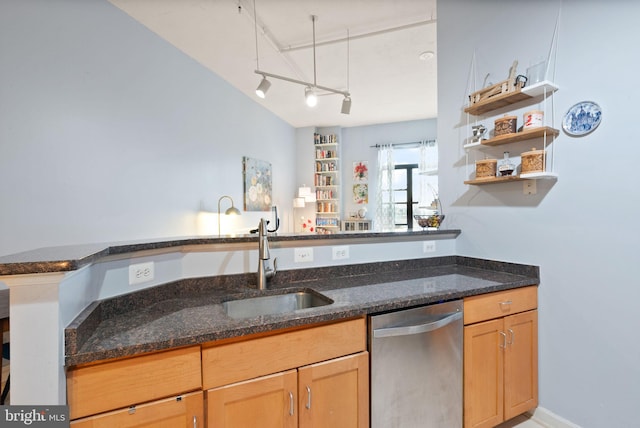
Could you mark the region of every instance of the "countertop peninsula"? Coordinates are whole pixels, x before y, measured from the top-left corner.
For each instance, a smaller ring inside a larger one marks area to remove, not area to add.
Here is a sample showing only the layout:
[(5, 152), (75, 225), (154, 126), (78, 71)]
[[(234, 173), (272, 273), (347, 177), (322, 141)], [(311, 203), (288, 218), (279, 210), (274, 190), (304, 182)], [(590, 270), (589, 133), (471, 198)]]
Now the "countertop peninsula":
[[(207, 236), (168, 238), (120, 242), (70, 245), (41, 248), (0, 257), (0, 275), (14, 275), (73, 271), (106, 257), (121, 255), (143, 251), (174, 249), (178, 251), (183, 247), (223, 244), (236, 244), (257, 242), (258, 238), (257, 234), (248, 234), (235, 236)], [(296, 244), (312, 245), (327, 242), (336, 244), (349, 243), (365, 243), (373, 241), (386, 242), (399, 242), (411, 240), (454, 239), (462, 232), (458, 229), (427, 229), (425, 230), (386, 232), (346, 232), (327, 235), (306, 233), (300, 234), (269, 234), (269, 240), (273, 245)]]
[(283, 271), (278, 274), (267, 293), (278, 293), (292, 289), (312, 289), (332, 299), (333, 304), (297, 311), (282, 315), (263, 315), (240, 319), (232, 319), (226, 314), (222, 305), (224, 301), (256, 296), (262, 293), (254, 288), (255, 274), (242, 274), (180, 280), (132, 293), (95, 302), (85, 309), (65, 330), (65, 365), (70, 366), (151, 352), (292, 327), (315, 324), (429, 304), (497, 291), (539, 284), (539, 267), (459, 256), (440, 257)]

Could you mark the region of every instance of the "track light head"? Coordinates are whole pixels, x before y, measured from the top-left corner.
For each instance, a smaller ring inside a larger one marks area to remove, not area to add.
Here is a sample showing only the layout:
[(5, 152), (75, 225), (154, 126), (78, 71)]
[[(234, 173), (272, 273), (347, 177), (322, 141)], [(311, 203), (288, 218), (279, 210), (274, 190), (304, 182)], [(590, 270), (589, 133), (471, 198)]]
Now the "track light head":
[(266, 78), (264, 75), (259, 85), (256, 90), (256, 95), (259, 97), (264, 99), (269, 88), (270, 88), (271, 84)]
[(350, 96), (345, 96), (342, 103), (341, 112), (343, 114), (349, 115), (350, 114), (351, 104), (351, 100)]
[(316, 106), (317, 102), (317, 96), (314, 90), (309, 86), (308, 85), (305, 89), (305, 96), (306, 104), (310, 107), (312, 107)]

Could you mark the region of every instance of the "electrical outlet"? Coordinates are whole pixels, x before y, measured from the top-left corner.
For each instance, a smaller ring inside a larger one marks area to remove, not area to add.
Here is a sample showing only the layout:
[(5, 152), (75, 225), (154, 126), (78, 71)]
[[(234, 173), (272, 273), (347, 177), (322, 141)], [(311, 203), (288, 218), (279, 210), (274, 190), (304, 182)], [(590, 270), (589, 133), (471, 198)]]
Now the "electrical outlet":
[(304, 247), (306, 248), (295, 248), (294, 251), (294, 262), (296, 263), (307, 262), (312, 262), (313, 260), (313, 248), (309, 247)]
[(423, 241), (423, 251), (424, 253), (428, 253), (435, 252), (436, 250), (436, 242), (434, 241)]
[(154, 279), (154, 262), (152, 261), (150, 262), (141, 263), (137, 264), (133, 264), (129, 266), (129, 285), (133, 285), (142, 283), (150, 281)]
[(349, 258), (349, 246), (335, 246), (333, 247), (332, 248), (332, 260), (336, 260), (347, 259)]

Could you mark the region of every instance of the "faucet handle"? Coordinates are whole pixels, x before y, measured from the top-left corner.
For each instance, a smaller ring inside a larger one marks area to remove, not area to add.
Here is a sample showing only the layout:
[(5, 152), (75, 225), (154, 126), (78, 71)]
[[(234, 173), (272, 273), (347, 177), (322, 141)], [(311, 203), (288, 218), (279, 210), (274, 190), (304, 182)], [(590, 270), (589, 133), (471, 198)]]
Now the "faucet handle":
[(267, 278), (271, 279), (272, 278), (276, 275), (277, 271), (277, 257), (273, 259), (273, 268), (267, 268), (266, 270), (266, 274)]

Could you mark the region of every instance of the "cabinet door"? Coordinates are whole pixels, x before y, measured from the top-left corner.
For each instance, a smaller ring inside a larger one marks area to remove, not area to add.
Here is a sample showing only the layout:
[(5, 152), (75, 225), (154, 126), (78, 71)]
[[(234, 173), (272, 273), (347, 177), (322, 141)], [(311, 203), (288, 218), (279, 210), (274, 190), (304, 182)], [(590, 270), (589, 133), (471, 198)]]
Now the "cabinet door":
[(207, 391), (207, 423), (209, 428), (246, 428), (250, 427), (271, 428), (297, 428), (298, 415), (297, 402), (297, 373), (295, 369), (284, 372), (213, 389)]
[(129, 408), (106, 413), (81, 419), (71, 422), (72, 428), (151, 428), (176, 428), (183, 427), (187, 428), (204, 427), (203, 406), (203, 393), (200, 391), (180, 396), (144, 404)]
[(538, 403), (538, 369), (537, 310), (529, 311), (504, 318), (504, 330), (507, 335), (507, 346), (505, 350), (505, 398), (504, 405), (505, 419), (509, 419), (536, 407)]
[(309, 428), (324, 428), (329, 427), (352, 428), (369, 428), (369, 364), (368, 351), (357, 354), (299, 368), (299, 389), (300, 427)]
[(494, 427), (503, 421), (503, 402), (504, 398), (503, 379), (504, 354), (503, 349), (506, 343), (506, 338), (503, 332), (503, 318), (470, 325), (464, 327), (464, 428), (477, 428)]

